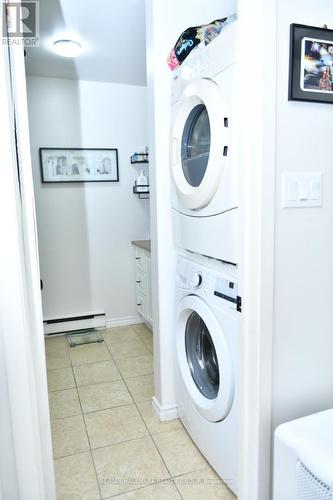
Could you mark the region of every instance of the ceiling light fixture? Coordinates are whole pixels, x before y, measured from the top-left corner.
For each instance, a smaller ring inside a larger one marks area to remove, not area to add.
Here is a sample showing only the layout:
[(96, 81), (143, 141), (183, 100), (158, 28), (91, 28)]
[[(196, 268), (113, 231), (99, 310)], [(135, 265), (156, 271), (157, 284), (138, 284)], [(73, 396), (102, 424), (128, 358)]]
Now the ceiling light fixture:
[(80, 43), (76, 41), (68, 39), (63, 39), (59, 40), (56, 40), (53, 44), (53, 49), (57, 54), (62, 56), (65, 57), (75, 57), (79, 55), (82, 49), (82, 47)]

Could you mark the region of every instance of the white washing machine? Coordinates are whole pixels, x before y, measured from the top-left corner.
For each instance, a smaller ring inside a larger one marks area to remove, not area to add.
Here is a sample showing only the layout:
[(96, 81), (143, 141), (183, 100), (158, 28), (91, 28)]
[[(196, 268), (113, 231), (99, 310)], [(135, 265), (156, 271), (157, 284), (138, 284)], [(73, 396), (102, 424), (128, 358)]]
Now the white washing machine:
[(227, 24), (217, 37), (207, 46), (198, 45), (180, 67), (172, 81), (172, 119), (170, 153), (172, 184), (172, 203), (175, 238), (175, 243), (179, 247), (234, 264), (238, 264), (238, 192), (236, 148), (237, 143), (235, 117), (237, 98), (235, 86), (236, 79), (241, 77), (238, 72), (236, 58), (237, 20)]
[(229, 274), (231, 266), (200, 256), (196, 259), (179, 255), (177, 263), (176, 284), (176, 295), (177, 307), (175, 327), (178, 377), (177, 384), (177, 400), (179, 415), (191, 437), (207, 460), (233, 492), (237, 493), (237, 461), (238, 437), (237, 433), (238, 415), (238, 369), (239, 363), (238, 312), (240, 308), (237, 282), (234, 275)]

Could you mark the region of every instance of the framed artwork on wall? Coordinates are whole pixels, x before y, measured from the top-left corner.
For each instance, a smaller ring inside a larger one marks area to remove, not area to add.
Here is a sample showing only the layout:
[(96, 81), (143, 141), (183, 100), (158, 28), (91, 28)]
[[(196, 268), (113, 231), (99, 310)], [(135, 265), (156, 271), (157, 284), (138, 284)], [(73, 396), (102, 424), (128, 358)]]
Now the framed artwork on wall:
[(39, 148), (42, 183), (49, 183), (80, 182), (119, 182), (118, 156), (118, 149), (112, 149), (74, 148)]
[(297, 24), (291, 24), (290, 33), (290, 50), (289, 73), (289, 100), (305, 101), (327, 103), (333, 103), (333, 30)]

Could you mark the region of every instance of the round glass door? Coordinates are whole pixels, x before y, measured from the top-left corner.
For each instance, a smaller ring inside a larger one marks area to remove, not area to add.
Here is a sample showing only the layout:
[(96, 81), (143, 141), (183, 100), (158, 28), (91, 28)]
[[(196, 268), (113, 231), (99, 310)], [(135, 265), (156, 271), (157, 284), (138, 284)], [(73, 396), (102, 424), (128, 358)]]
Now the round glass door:
[(185, 335), (185, 346), (188, 365), (194, 382), (202, 395), (208, 399), (215, 399), (218, 394), (220, 383), (219, 367), (216, 352), (212, 338), (206, 325), (202, 319), (196, 312), (192, 312), (187, 321)]
[(208, 421), (215, 422), (223, 420), (229, 413), (232, 405), (234, 394), (234, 380), (233, 365), (228, 345), (223, 328), (223, 324), (229, 325), (228, 318), (220, 315), (218, 320), (212, 310), (202, 299), (195, 295), (188, 295), (182, 299), (178, 309), (176, 331), (176, 337), (178, 364), (182, 379), (188, 395), (198, 411)]
[(184, 90), (178, 106), (175, 110), (173, 125), (171, 133), (170, 148), (171, 169), (177, 195), (182, 208), (196, 210), (206, 207), (212, 200), (219, 186), (226, 159), (224, 152), (228, 145), (228, 128), (224, 119), (227, 115), (222, 93), (217, 85), (211, 80), (202, 78), (191, 82)]
[(192, 109), (185, 123), (182, 139), (181, 153), (182, 167), (184, 175), (187, 181), (191, 186), (196, 187), (200, 185), (205, 175), (208, 163), (210, 147), (210, 125), (208, 113), (205, 104), (199, 104)]

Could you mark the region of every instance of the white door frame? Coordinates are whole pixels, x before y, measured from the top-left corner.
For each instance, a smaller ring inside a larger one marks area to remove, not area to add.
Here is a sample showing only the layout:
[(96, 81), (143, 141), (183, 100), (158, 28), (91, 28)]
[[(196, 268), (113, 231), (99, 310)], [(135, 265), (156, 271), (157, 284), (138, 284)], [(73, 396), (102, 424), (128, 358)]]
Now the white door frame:
[[(0, 273), (1, 277), (0, 300), (1, 335), (4, 348), (5, 366), (14, 450), (19, 499), (55, 500), (55, 490), (45, 360), (42, 314), (39, 286), (39, 275), (33, 191), (26, 96), (24, 59), (22, 47), (13, 47), (9, 52), (6, 46), (2, 45), (0, 55), (0, 140), (1, 158), (0, 181), (0, 222), (2, 241), (0, 248)], [(14, 129), (14, 106), (16, 110), (16, 139), (18, 148), (19, 170), (18, 170)], [(1, 477), (2, 484), (6, 483), (6, 477)]]
[[(241, 167), (241, 221), (242, 237), (241, 274), (240, 281), (243, 300), (243, 311), (241, 315), (242, 367), (242, 389), (240, 423), (241, 452), (240, 457), (240, 485), (239, 498), (243, 500), (268, 500), (271, 496), (270, 490), (272, 429), (271, 424), (272, 390), (273, 292), (274, 288), (274, 225), (275, 203), (276, 85), (276, 0), (238, 0), (238, 10), (240, 26), (239, 47), (241, 58), (241, 72), (238, 82), (239, 87), (240, 105), (239, 111), (242, 125), (242, 148), (239, 160)], [(257, 58), (247, 56), (250, 45), (257, 48), (254, 52), (261, 55)]]

